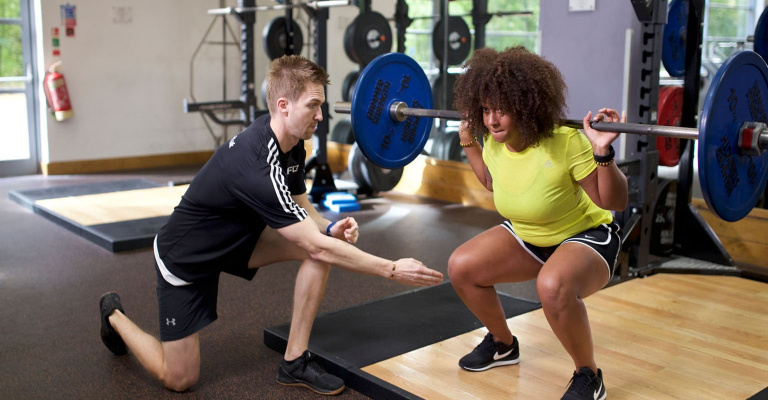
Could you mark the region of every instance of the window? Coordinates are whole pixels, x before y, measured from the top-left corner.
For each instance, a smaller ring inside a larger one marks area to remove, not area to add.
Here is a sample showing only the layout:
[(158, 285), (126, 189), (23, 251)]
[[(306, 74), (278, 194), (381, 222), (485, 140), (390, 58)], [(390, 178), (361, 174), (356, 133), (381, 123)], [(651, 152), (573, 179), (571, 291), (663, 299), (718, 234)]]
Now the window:
[(708, 69), (717, 69), (727, 57), (736, 51), (744, 50), (747, 37), (753, 35), (756, 24), (763, 7), (761, 3), (758, 10), (757, 0), (706, 0), (705, 7), (702, 55), (702, 64)]
[[(513, 45), (522, 45), (534, 52), (538, 53), (539, 49), (538, 36), (539, 22), (539, 0), (495, 0), (489, 2), (488, 12), (492, 14), (496, 12), (509, 11), (531, 11), (533, 15), (499, 16), (493, 16), (486, 26), (486, 46), (500, 50)], [(416, 60), (426, 69), (435, 67), (432, 62), (432, 28), (436, 19), (430, 18), (421, 18), (439, 14), (439, 4), (432, 0), (408, 0), (409, 10), (409, 15), (414, 21), (406, 31), (406, 48), (405, 53)], [(449, 15), (462, 15), (474, 36), (473, 22), (471, 15), (473, 4), (471, 0), (449, 1)], [(471, 43), (474, 47), (474, 37)]]

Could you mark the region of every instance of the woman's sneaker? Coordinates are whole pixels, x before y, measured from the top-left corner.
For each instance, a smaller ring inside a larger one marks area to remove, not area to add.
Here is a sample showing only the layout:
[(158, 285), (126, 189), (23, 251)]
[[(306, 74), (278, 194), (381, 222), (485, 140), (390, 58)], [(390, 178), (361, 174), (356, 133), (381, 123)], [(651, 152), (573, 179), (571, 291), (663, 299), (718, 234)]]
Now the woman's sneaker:
[(301, 357), (289, 362), (283, 359), (280, 364), (278, 371), (277, 378), (279, 384), (291, 386), (304, 386), (318, 393), (326, 395), (334, 395), (339, 393), (345, 389), (343, 380), (326, 372), (317, 362), (309, 351), (305, 351)]
[(466, 370), (475, 372), (482, 371), (495, 367), (506, 365), (519, 364), (519, 344), (517, 339), (513, 335), (513, 341), (512, 345), (507, 345), (493, 340), (493, 335), (489, 332), (481, 343), (470, 353), (460, 359), (459, 363), (460, 367)]
[(602, 372), (599, 368), (597, 376), (589, 367), (583, 367), (576, 371), (571, 379), (569, 387), (561, 400), (579, 400), (583, 399), (592, 400), (604, 400), (606, 397), (606, 391), (603, 382)]

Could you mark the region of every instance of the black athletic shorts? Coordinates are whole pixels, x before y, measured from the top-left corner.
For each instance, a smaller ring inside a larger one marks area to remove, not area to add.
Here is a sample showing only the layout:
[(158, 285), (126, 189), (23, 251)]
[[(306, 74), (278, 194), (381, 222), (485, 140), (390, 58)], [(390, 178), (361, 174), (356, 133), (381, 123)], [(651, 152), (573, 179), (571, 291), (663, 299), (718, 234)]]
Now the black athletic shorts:
[[(238, 271), (231, 269), (224, 271), (216, 271), (203, 278), (176, 286), (166, 281), (161, 272), (156, 258), (155, 265), (157, 280), (157, 292), (161, 341), (172, 341), (184, 338), (197, 332), (217, 319), (217, 300), (219, 279), (221, 272), (225, 272), (235, 275), (252, 279), (257, 270), (253, 269), (249, 270)], [(240, 267), (247, 269), (247, 264)]]
[[(579, 243), (589, 247), (593, 250), (602, 258), (609, 273), (609, 282), (613, 277), (615, 268), (621, 245), (621, 239), (619, 234), (620, 228), (618, 224), (613, 221), (609, 224), (602, 224), (594, 228), (588, 229), (569, 238), (559, 244), (570, 242)], [(500, 225), (508, 230), (530, 255), (543, 265), (559, 246), (541, 247), (533, 245), (523, 241), (515, 233), (509, 220)]]

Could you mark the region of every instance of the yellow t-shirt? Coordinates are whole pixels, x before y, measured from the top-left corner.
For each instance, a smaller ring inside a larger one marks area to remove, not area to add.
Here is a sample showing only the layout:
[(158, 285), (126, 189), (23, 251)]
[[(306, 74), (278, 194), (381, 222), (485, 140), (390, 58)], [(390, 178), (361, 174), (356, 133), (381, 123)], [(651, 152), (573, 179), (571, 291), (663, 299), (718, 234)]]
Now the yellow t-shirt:
[(493, 180), (494, 202), (499, 213), (511, 222), (517, 235), (523, 240), (534, 245), (543, 247), (556, 245), (575, 234), (613, 220), (612, 213), (595, 205), (577, 181), (586, 178), (595, 168), (591, 144), (579, 130), (566, 127), (556, 127), (553, 137), (541, 140), (538, 146), (528, 148), (521, 152), (510, 152), (504, 145), (497, 142), (489, 135), (484, 138), (483, 158)]

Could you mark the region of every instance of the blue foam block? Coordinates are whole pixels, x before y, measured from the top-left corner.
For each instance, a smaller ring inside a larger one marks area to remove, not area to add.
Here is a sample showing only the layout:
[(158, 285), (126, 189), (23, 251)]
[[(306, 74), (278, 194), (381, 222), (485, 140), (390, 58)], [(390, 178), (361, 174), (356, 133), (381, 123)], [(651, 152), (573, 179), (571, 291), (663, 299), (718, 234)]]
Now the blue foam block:
[(359, 203), (352, 203), (334, 204), (326, 201), (322, 203), (330, 210), (338, 213), (341, 212), (357, 211), (361, 209)]
[(344, 192), (332, 192), (325, 195), (324, 203), (337, 204), (343, 204), (356, 203), (357, 201), (356, 197), (350, 193)]

